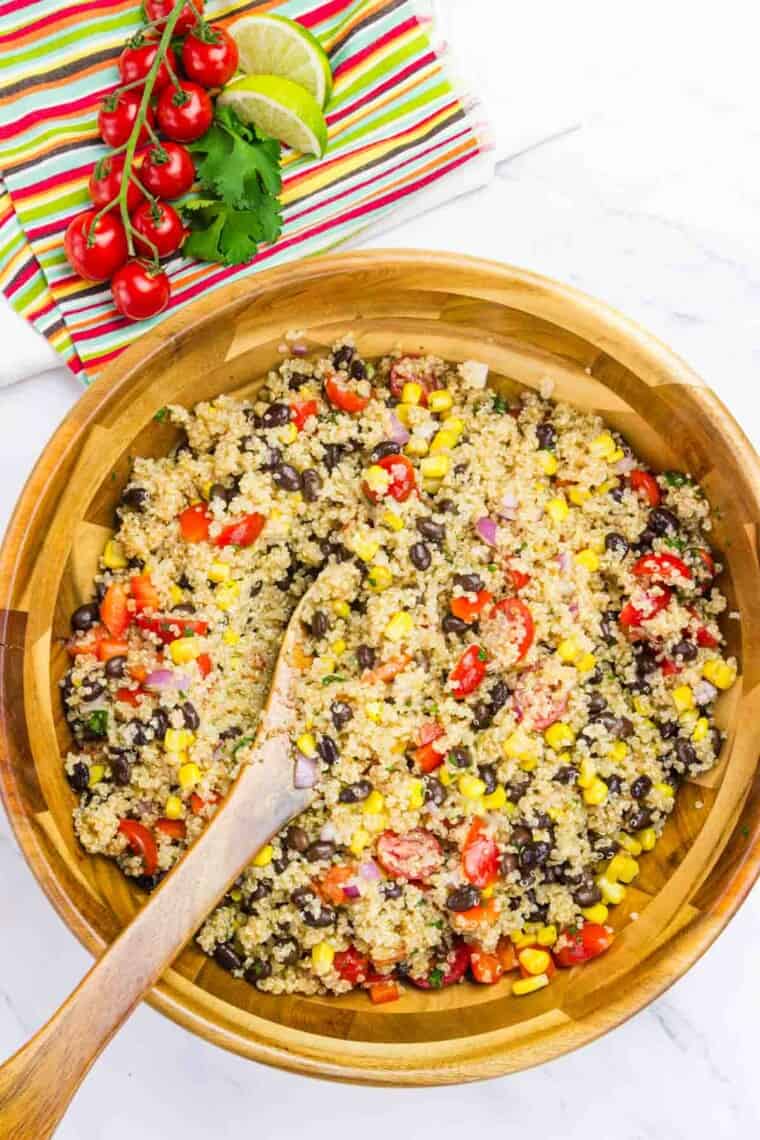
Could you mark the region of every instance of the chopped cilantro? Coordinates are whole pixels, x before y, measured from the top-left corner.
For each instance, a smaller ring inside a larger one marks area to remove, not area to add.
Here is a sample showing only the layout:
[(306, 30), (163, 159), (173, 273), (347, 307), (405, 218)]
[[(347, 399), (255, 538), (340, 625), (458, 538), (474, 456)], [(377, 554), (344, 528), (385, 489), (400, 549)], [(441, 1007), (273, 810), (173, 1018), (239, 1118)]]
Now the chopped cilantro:
[(682, 486), (690, 480), (681, 472), (671, 470), (664, 473), (664, 477), (667, 484), (672, 487), (678, 487)]
[(487, 661), (487, 653), (481, 646), (478, 650), (477, 659), (482, 662)]
[(106, 709), (97, 709), (90, 714), (85, 723), (89, 732), (96, 736), (103, 737), (107, 735), (108, 713)]
[(153, 419), (157, 422), (163, 422), (167, 417), (169, 413), (168, 407), (165, 406), (161, 408), (154, 414)]
[(443, 970), (439, 968), (435, 968), (428, 974), (428, 984), (434, 988), (441, 988), (442, 986), (445, 975)]
[(237, 741), (233, 747), (232, 751), (232, 755), (235, 756), (239, 750), (253, 742), (255, 738), (252, 736), (244, 736)]
[(321, 683), (326, 686), (327, 685), (334, 683), (345, 681), (345, 676), (338, 674), (329, 674), (321, 679)]
[(504, 414), (509, 410), (507, 401), (502, 396), (498, 395), (493, 399), (492, 409), (495, 413)]

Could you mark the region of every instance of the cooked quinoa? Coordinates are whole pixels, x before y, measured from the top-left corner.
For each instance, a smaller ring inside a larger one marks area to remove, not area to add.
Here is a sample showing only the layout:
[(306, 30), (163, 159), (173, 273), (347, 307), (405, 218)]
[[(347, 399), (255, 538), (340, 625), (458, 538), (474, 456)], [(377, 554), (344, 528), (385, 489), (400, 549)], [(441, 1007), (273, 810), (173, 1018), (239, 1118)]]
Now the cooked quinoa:
[(486, 984), (519, 967), (512, 990), (526, 994), (548, 983), (555, 967), (583, 962), (610, 945), (609, 907), (621, 901), (674, 806), (679, 780), (712, 767), (722, 744), (712, 718), (713, 699), (735, 679), (736, 663), (721, 656), (723, 596), (712, 583), (721, 568), (709, 545), (710, 507), (696, 483), (678, 472), (652, 473), (598, 416), (529, 392), (514, 400), (487, 387), (485, 366), (394, 354), (371, 364), (344, 342), (315, 363), (292, 355), (270, 374), (252, 402), (222, 397), (192, 409), (167, 409), (185, 439), (165, 458), (135, 460), (95, 582), (95, 598), (72, 614), (71, 665), (61, 690), (75, 744), (64, 765), (79, 799), (73, 818), (85, 850), (106, 855), (148, 889), (157, 883), (212, 817), (250, 753), (284, 629), (298, 600), (326, 564), (332, 566), (306, 612), (292, 756), (298, 783), (315, 787), (311, 807), (263, 848), (198, 934), (201, 947), (224, 967), (268, 992), (341, 993), (365, 985), (376, 1002), (395, 999), (400, 978), (431, 989), (471, 975)]

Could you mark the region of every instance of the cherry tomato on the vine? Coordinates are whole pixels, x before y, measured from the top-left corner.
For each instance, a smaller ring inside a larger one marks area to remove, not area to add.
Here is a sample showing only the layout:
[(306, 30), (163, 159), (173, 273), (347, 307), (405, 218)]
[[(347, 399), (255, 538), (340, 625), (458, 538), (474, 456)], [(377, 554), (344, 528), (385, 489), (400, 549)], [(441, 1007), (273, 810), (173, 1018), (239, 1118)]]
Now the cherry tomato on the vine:
[[(124, 167), (124, 156), (109, 155), (99, 161), (95, 166), (89, 180), (88, 187), (90, 196), (94, 204), (98, 207), (108, 206), (118, 196), (121, 186)], [(127, 209), (130, 213), (136, 208), (143, 198), (142, 193), (136, 184), (130, 179), (127, 191)], [(118, 211), (118, 203), (112, 208)]]
[(223, 86), (234, 74), (238, 65), (238, 48), (233, 38), (219, 25), (197, 25), (186, 37), (182, 50), (182, 62), (184, 70), (188, 77), (208, 88)]
[[(145, 79), (155, 61), (158, 50), (158, 43), (154, 41), (145, 41), (135, 44), (130, 44), (123, 50), (118, 62), (119, 72), (123, 84), (130, 84)], [(153, 90), (157, 93), (171, 81), (170, 68), (176, 75), (177, 67), (176, 57), (172, 48), (168, 47), (166, 51), (164, 60), (160, 64), (155, 77)]]
[(176, 210), (168, 203), (144, 201), (132, 214), (131, 219), (134, 228), (146, 241), (135, 238), (135, 243), (139, 253), (149, 256), (154, 252), (149, 243), (155, 246), (158, 256), (163, 257), (173, 254), (181, 247), (186, 235), (186, 231)]
[(179, 87), (171, 86), (164, 88), (159, 97), (157, 111), (158, 122), (162, 132), (175, 141), (188, 142), (198, 139), (210, 128), (213, 118), (213, 106), (207, 91), (196, 83), (181, 80)]
[[(145, 0), (144, 7), (147, 21), (162, 27), (175, 6), (176, 0)], [(174, 30), (177, 35), (181, 35), (185, 32), (194, 27), (198, 19), (198, 13), (203, 14), (204, 0), (194, 0), (194, 5), (186, 4), (175, 26)]]
[(123, 265), (128, 255), (126, 235), (120, 220), (111, 213), (104, 214), (93, 224), (97, 214), (97, 210), (88, 210), (78, 215), (69, 223), (64, 240), (65, 253), (73, 269), (86, 280), (96, 282), (108, 280), (119, 267)]
[(114, 274), (111, 284), (114, 303), (118, 311), (129, 320), (143, 320), (160, 314), (168, 305), (170, 294), (170, 285), (166, 274), (137, 259), (129, 261)]
[[(120, 147), (128, 140), (136, 121), (143, 93), (138, 89), (131, 89), (118, 94), (109, 95), (103, 100), (98, 116), (98, 130), (104, 142), (111, 147)], [(152, 106), (148, 106), (146, 116), (147, 122), (152, 126), (156, 120)], [(147, 142), (149, 137), (147, 129), (144, 125), (140, 132), (138, 143)]]
[(195, 169), (190, 154), (183, 145), (173, 142), (162, 142), (149, 148), (144, 158), (140, 173), (141, 180), (148, 190), (160, 197), (166, 199), (177, 198), (189, 191), (195, 179)]

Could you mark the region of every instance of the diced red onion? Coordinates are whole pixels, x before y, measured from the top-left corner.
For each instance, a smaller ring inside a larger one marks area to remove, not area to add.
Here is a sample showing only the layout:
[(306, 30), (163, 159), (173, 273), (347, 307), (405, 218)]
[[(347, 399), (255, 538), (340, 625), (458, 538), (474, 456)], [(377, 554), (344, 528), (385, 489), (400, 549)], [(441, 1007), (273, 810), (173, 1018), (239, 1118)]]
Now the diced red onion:
[(568, 605), (568, 610), (572, 617), (576, 617), (579, 612), (579, 605), (577, 601), (570, 601)]
[(693, 690), (696, 703), (702, 705), (710, 703), (717, 695), (718, 689), (706, 680), (700, 679), (694, 686)]
[(180, 690), (187, 689), (190, 684), (190, 680), (186, 675), (178, 674), (169, 669), (158, 669), (149, 673), (144, 683), (145, 688), (158, 690), (169, 689), (176, 689)]
[(358, 871), (360, 877), (366, 880), (376, 880), (381, 878), (381, 872), (376, 863), (372, 860), (369, 860), (359, 865)]
[(310, 788), (314, 786), (317, 782), (319, 773), (317, 761), (314, 757), (307, 757), (299, 753), (296, 758), (294, 776), (294, 786), (299, 789)]
[(569, 551), (562, 551), (558, 556), (556, 560), (561, 570), (566, 572), (570, 569), (571, 561), (571, 557)]
[(636, 466), (636, 461), (632, 455), (627, 455), (615, 464), (613, 469), (616, 474), (625, 475), (630, 473)]
[(475, 529), (478, 534), (488, 545), (495, 546), (497, 543), (497, 533), (498, 525), (496, 521), (486, 516), (482, 516), (475, 522)]
[(351, 898), (356, 898), (360, 897), (360, 888), (354, 883), (350, 881), (342, 887), (342, 891), (345, 896)]
[(308, 346), (302, 342), (297, 342), (291, 345), (291, 351), (294, 356), (303, 357), (308, 354)]
[(409, 442), (410, 434), (395, 414), (391, 413), (390, 418), (390, 425), (389, 438), (394, 442), (402, 446)]

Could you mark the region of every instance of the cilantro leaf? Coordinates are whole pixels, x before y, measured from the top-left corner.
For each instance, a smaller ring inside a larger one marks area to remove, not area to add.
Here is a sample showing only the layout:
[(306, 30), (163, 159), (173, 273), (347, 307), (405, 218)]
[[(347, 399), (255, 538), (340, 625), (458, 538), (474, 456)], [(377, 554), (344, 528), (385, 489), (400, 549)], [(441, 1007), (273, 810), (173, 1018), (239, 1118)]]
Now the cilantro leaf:
[(242, 122), (231, 108), (223, 107), (217, 112), (214, 122), (207, 132), (188, 148), (195, 154), (197, 175), (203, 187), (212, 191), (229, 205), (242, 208), (256, 208), (262, 192), (277, 197), (281, 188), (281, 175), (279, 166), (280, 144), (276, 140), (258, 137), (253, 129)]

